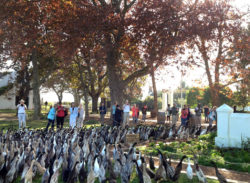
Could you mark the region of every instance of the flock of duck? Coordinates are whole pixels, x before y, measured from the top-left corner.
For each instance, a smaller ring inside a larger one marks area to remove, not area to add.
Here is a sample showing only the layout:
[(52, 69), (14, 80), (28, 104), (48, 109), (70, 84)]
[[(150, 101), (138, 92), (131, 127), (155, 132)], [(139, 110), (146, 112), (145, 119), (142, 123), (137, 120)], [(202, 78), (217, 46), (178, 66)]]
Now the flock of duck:
[[(128, 183), (135, 168), (140, 183), (151, 183), (151, 181), (167, 180), (176, 181), (179, 179), (182, 168), (182, 163), (186, 156), (183, 156), (175, 169), (158, 148), (157, 150), (159, 153), (159, 165), (157, 169), (155, 163), (150, 155), (148, 164), (145, 158), (140, 152), (136, 152), (136, 143), (130, 146), (127, 152), (122, 148), (126, 138), (126, 134), (140, 133), (140, 140), (146, 140), (152, 137), (156, 139), (163, 138), (179, 138), (183, 130), (187, 134), (187, 129), (172, 130), (162, 126), (157, 128), (143, 126), (123, 129), (116, 127), (102, 126), (102, 127), (78, 129), (63, 129), (56, 131), (30, 130), (26, 129), (22, 130), (8, 130), (4, 133), (0, 131), (0, 183), (10, 183), (15, 181), (21, 177), (21, 182), (28, 183), (32, 183), (32, 179), (38, 174), (42, 175), (41, 183), (57, 183), (59, 178), (66, 183), (82, 182), (94, 183), (97, 178), (100, 183), (108, 182), (115, 183), (119, 179), (124, 183)], [(207, 182), (205, 177), (195, 158), (195, 172), (201, 182)], [(193, 171), (188, 158), (187, 176), (190, 180), (193, 176)], [(216, 166), (217, 178), (222, 182), (226, 182), (225, 178), (219, 173)], [(202, 129), (194, 130), (191, 135), (198, 135), (198, 130), (202, 133)], [(207, 132), (212, 130), (206, 129)]]

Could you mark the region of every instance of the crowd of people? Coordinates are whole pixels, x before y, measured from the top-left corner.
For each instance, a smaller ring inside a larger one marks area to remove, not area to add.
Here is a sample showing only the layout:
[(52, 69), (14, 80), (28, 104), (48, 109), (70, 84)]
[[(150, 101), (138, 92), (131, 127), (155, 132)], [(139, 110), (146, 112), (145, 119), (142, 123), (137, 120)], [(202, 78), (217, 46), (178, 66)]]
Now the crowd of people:
[[(51, 105), (49, 110), (47, 114), (48, 123), (45, 129), (47, 131), (50, 126), (53, 130), (56, 122), (56, 124), (57, 128), (61, 128), (62, 129), (64, 124), (65, 118), (68, 114), (68, 109), (63, 106), (61, 102), (60, 102), (57, 104)], [(83, 122), (85, 118), (85, 113), (83, 107), (83, 106), (81, 103), (78, 107), (74, 105), (76, 104), (75, 103), (71, 103), (71, 107), (69, 109), (70, 114), (69, 119), (69, 126), (72, 128), (76, 128), (74, 127), (81, 128), (83, 127)], [(24, 100), (20, 100), (20, 104), (17, 105), (17, 111), (19, 123), (19, 128), (25, 128), (26, 126), (26, 114), (27, 106), (23, 103), (25, 102)]]
[(175, 125), (178, 120), (179, 117), (181, 118), (181, 125), (183, 126), (187, 126), (187, 125), (199, 127), (201, 126), (202, 117), (201, 119), (202, 113), (204, 113), (205, 119), (205, 123), (209, 123), (209, 126), (212, 126), (213, 122), (216, 121), (217, 121), (217, 117), (216, 106), (209, 108), (206, 104), (203, 108), (200, 103), (197, 106), (194, 110), (195, 113), (193, 115), (190, 109), (190, 105), (184, 105), (184, 106), (181, 110), (181, 112), (180, 117), (179, 114), (179, 108), (176, 107), (176, 104), (174, 104), (172, 108), (169, 103), (168, 106), (166, 110), (167, 114), (167, 121), (171, 122), (170, 121), (170, 117), (172, 116), (172, 125)]
[[(201, 117), (203, 112), (205, 117), (205, 122), (212, 126), (213, 122), (217, 120), (217, 115), (215, 106), (210, 109), (206, 104), (203, 108), (199, 103), (194, 111), (194, 115), (191, 111), (189, 105), (185, 105), (181, 110), (175, 104), (171, 107), (169, 103), (166, 110), (167, 122), (172, 123), (172, 125), (176, 125), (177, 122), (180, 118), (181, 125), (186, 127), (188, 125), (197, 127), (201, 127)], [(140, 110), (137, 104), (133, 104), (132, 108), (127, 99), (125, 103), (122, 107), (115, 102), (111, 107), (111, 111), (113, 126), (120, 126), (125, 127), (129, 122), (130, 112), (132, 112), (133, 123), (137, 125), (139, 117), (141, 110), (142, 116), (142, 121), (145, 122), (148, 108), (146, 104)], [(56, 122), (57, 128), (63, 128), (65, 118), (68, 114), (68, 109), (63, 106), (61, 102), (52, 106), (51, 105), (47, 116), (48, 122), (45, 131), (51, 126), (53, 130)], [(69, 126), (72, 128), (82, 128), (85, 117), (85, 113), (82, 104), (76, 107), (75, 103), (71, 103), (71, 107), (69, 109)], [(17, 110), (19, 122), (19, 128), (23, 128), (26, 127), (26, 110), (27, 108), (23, 101), (25, 100), (21, 100), (19, 105), (17, 106)], [(107, 110), (103, 101), (99, 107), (100, 119), (101, 125), (104, 125), (104, 121)]]

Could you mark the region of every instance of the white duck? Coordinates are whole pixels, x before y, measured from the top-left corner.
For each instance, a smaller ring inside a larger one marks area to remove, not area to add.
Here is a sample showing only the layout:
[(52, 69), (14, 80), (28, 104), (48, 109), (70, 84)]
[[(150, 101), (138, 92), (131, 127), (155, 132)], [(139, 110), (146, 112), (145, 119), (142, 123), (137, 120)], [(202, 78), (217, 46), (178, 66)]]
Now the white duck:
[(193, 176), (193, 172), (192, 168), (190, 164), (190, 158), (188, 158), (188, 165), (186, 170), (187, 174), (186, 172), (188, 179), (192, 180)]

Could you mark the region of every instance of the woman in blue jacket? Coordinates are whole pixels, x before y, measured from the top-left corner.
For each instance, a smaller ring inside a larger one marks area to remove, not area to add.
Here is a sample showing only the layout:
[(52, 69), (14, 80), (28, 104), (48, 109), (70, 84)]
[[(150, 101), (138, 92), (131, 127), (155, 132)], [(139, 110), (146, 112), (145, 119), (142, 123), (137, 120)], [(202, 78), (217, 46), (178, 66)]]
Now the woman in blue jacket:
[(51, 105), (47, 118), (48, 118), (48, 122), (47, 126), (45, 130), (47, 131), (51, 123), (51, 129), (54, 130), (54, 124), (56, 113), (56, 106), (57, 108), (56, 103), (53, 108)]

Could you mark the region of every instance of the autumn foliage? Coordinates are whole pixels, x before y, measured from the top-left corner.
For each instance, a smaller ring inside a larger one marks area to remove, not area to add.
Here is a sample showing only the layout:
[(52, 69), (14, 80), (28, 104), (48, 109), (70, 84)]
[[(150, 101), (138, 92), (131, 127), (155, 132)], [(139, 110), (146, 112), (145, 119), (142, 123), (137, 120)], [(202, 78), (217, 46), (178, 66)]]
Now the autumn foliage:
[[(241, 23), (241, 16), (226, 0), (216, 1), (211, 0), (197, 1), (167, 0), (50, 0), (43, 1), (11, 0), (2, 0), (0, 7), (0, 42), (1, 62), (6, 62), (9, 58), (22, 69), (31, 64), (38, 75), (33, 78), (34, 88), (38, 88), (43, 84), (37, 81), (41, 75), (41, 68), (51, 68), (48, 62), (55, 63), (54, 70), (78, 69), (79, 85), (92, 91), (93, 96), (98, 96), (105, 88), (103, 84), (109, 86), (111, 101), (123, 102), (128, 90), (131, 90), (131, 83), (135, 82), (138, 78), (147, 75), (162, 65), (166, 65), (170, 62), (180, 63), (175, 58), (177, 54), (184, 54), (188, 44), (190, 49), (194, 49), (200, 53), (198, 57), (205, 65), (211, 91), (212, 98), (216, 101), (220, 87), (222, 67), (227, 71), (233, 67), (233, 61), (226, 58), (227, 50), (232, 48)], [(88, 71), (88, 79), (90, 83), (85, 83), (80, 79), (81, 73)], [(197, 64), (197, 60), (191, 57), (183, 64), (188, 65)], [(217, 52), (216, 58), (212, 57), (212, 52)], [(35, 68), (37, 62), (39, 67)], [(99, 84), (99, 88), (94, 87)], [(212, 65), (215, 69), (211, 70)]]

